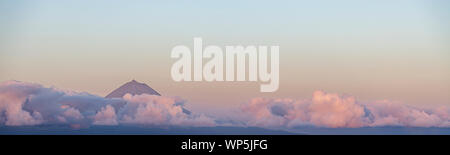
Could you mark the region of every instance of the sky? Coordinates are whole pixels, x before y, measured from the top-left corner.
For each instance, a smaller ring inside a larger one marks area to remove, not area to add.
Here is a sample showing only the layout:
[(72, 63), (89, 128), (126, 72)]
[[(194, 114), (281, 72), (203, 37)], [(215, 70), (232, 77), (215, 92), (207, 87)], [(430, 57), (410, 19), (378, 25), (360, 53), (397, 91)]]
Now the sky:
[[(450, 2), (442, 0), (359, 1), (355, 0), (333, 1), (242, 1), (234, 0), (221, 2), (204, 0), (198, 1), (123, 1), (107, 0), (89, 1), (85, 0), (73, 1), (39, 0), (1, 0), (0, 5), (0, 76), (0, 81), (15, 80), (30, 82), (104, 96), (121, 85), (133, 79), (146, 83), (165, 96), (179, 96), (187, 100), (189, 109), (213, 113), (235, 106), (255, 97), (282, 98), (310, 98), (316, 90), (352, 95), (361, 101), (367, 101), (385, 99), (421, 106), (450, 104), (450, 26)], [(192, 48), (194, 37), (203, 37), (203, 45), (280, 45), (280, 86), (278, 91), (273, 93), (259, 93), (259, 83), (243, 82), (174, 82), (170, 75), (170, 69), (175, 60), (170, 58), (171, 49), (177, 45), (185, 45)]]

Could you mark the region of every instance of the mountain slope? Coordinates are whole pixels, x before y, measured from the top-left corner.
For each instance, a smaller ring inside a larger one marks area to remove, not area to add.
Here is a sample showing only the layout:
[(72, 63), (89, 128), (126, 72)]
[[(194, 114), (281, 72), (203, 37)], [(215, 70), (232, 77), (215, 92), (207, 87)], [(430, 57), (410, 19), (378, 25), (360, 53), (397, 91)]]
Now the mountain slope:
[(121, 98), (126, 94), (128, 93), (134, 95), (139, 95), (143, 94), (156, 95), (161, 96), (158, 92), (153, 89), (146, 84), (144, 83), (140, 83), (134, 80), (131, 81), (126, 83), (110, 93), (110, 94), (107, 95), (106, 98)]

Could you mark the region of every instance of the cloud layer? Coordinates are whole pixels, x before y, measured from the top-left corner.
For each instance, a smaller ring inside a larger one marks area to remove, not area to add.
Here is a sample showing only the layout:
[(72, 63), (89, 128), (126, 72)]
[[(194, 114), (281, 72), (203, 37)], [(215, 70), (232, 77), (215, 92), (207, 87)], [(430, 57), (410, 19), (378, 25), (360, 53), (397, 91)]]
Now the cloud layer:
[(43, 87), (37, 84), (14, 81), (8, 81), (0, 84), (0, 125), (13, 126), (29, 125), (52, 124), (68, 124), (75, 128), (93, 125), (110, 125), (129, 124), (161, 126), (211, 126), (215, 125), (214, 120), (203, 115), (191, 114), (187, 114), (182, 111), (184, 101), (177, 98), (148, 95), (145, 94), (133, 96), (128, 94), (121, 99), (109, 99), (85, 93), (80, 93)]
[(384, 126), (423, 127), (450, 127), (450, 109), (444, 106), (430, 109), (417, 108), (386, 100), (375, 101), (370, 103), (360, 103), (352, 96), (347, 96), (319, 91), (313, 93), (312, 99), (299, 100), (293, 99), (275, 99), (255, 98), (240, 107), (237, 113), (229, 113), (236, 117), (228, 123), (216, 123), (225, 121), (199, 114), (188, 114), (183, 111), (184, 101), (180, 98), (149, 95), (126, 95), (120, 99), (109, 99), (85, 93), (80, 93), (52, 88), (47, 88), (37, 84), (14, 81), (7, 81), (0, 84), (0, 125), (13, 126), (50, 124), (67, 124), (74, 128), (87, 127), (93, 125), (131, 125), (164, 126), (250, 126), (286, 129), (305, 126), (337, 128), (379, 127)]
[(253, 99), (248, 103), (241, 106), (241, 110), (248, 125), (252, 126), (269, 127), (285, 127), (289, 128), (303, 126), (310, 126), (334, 128), (349, 128), (368, 127), (391, 126), (420, 127), (450, 127), (450, 110), (446, 107), (442, 107), (431, 109), (423, 109), (392, 102), (387, 100), (377, 101), (365, 104), (359, 103), (351, 96), (343, 96), (336, 94), (319, 91), (315, 91), (311, 100), (277, 99), (271, 99), (257, 98)]

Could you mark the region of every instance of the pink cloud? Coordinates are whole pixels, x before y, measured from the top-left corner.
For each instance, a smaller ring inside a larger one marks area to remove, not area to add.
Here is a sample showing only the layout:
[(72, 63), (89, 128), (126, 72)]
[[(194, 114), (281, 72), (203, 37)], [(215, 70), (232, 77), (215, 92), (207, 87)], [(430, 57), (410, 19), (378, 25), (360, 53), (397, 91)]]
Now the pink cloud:
[(2, 115), (4, 116), (0, 115), (1, 121), (3, 123), (10, 126), (31, 125), (35, 125), (40, 124), (44, 121), (41, 114), (37, 111), (33, 112), (29, 112), (22, 109), (22, 107), (27, 98), (28, 93), (32, 93), (39, 89), (38, 85), (28, 84), (24, 84), (19, 87), (14, 87), (22, 83), (14, 81), (9, 81), (0, 84), (0, 114), (5, 113)]
[(326, 93), (321, 91), (315, 91), (313, 97), (312, 102), (308, 108), (311, 123), (319, 126), (334, 127), (332, 128), (341, 127), (361, 127), (365, 125), (368, 120), (364, 117), (365, 115), (364, 106), (357, 104), (354, 97), (348, 97), (340, 96), (337, 94)]
[(201, 115), (189, 115), (183, 112), (182, 108), (182, 104), (177, 104), (178, 99), (175, 98), (159, 96), (143, 94), (134, 96), (129, 94), (127, 94), (122, 98), (129, 103), (124, 107), (123, 116), (120, 123), (135, 124), (164, 125), (175, 125), (173, 124), (192, 126), (215, 126), (214, 120), (205, 116)]
[(413, 107), (398, 103), (396, 103), (386, 100), (377, 101), (366, 104), (362, 104), (356, 101), (354, 96), (345, 96), (321, 91), (317, 91), (313, 93), (312, 99), (308, 100), (280, 99), (267, 99), (257, 98), (253, 99), (248, 103), (241, 106), (241, 111), (246, 119), (247, 125), (251, 126), (272, 127), (278, 127), (287, 128), (299, 126), (313, 126), (335, 128), (351, 128), (364, 127), (387, 126), (427, 127), (450, 127), (449, 118), (449, 110), (445, 107), (441, 107), (433, 109), (424, 109)]
[(195, 114), (187, 114), (183, 112), (184, 101), (180, 100), (179, 98), (149, 95), (146, 94), (133, 96), (128, 94), (122, 99), (108, 99), (86, 93), (81, 93), (53, 88), (47, 88), (37, 84), (14, 81), (0, 82), (0, 125), (14, 126), (48, 124), (67, 124), (77, 128), (92, 125), (109, 125), (132, 124), (175, 126), (215, 126), (214, 120), (203, 115)]
[(319, 91), (314, 92), (311, 99), (300, 100), (296, 99), (276, 99), (254, 98), (239, 108), (239, 113), (230, 113), (238, 118), (224, 124), (218, 124), (216, 119), (200, 114), (193, 113), (189, 114), (183, 112), (184, 101), (179, 98), (149, 95), (126, 95), (121, 99), (108, 99), (86, 93), (81, 93), (53, 88), (47, 88), (37, 84), (13, 81), (0, 83), (0, 125), (14, 126), (48, 124), (66, 124), (78, 128), (93, 125), (114, 125), (129, 124), (155, 126), (207, 126), (228, 125), (237, 126), (241, 125), (262, 127), (291, 128), (302, 126), (308, 126), (338, 128), (346, 128), (392, 126), (419, 127), (450, 127), (450, 109), (445, 106), (427, 109), (414, 107), (386, 100), (381, 100), (363, 104), (357, 101), (354, 97)]
[(116, 115), (115, 110), (112, 106), (108, 105), (107, 106), (102, 108), (94, 117), (94, 121), (93, 124), (98, 125), (116, 125), (118, 124), (117, 120), (117, 116)]

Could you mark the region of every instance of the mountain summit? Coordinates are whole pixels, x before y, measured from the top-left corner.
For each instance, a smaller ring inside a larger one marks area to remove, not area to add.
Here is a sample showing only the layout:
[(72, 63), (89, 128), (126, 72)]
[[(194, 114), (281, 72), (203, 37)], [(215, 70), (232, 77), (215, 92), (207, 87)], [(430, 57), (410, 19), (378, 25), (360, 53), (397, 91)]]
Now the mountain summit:
[(158, 92), (153, 89), (146, 84), (144, 83), (140, 83), (134, 80), (131, 81), (126, 83), (110, 93), (110, 94), (107, 95), (106, 98), (121, 98), (126, 94), (128, 93), (134, 95), (139, 95), (143, 94), (156, 95), (161, 96)]

